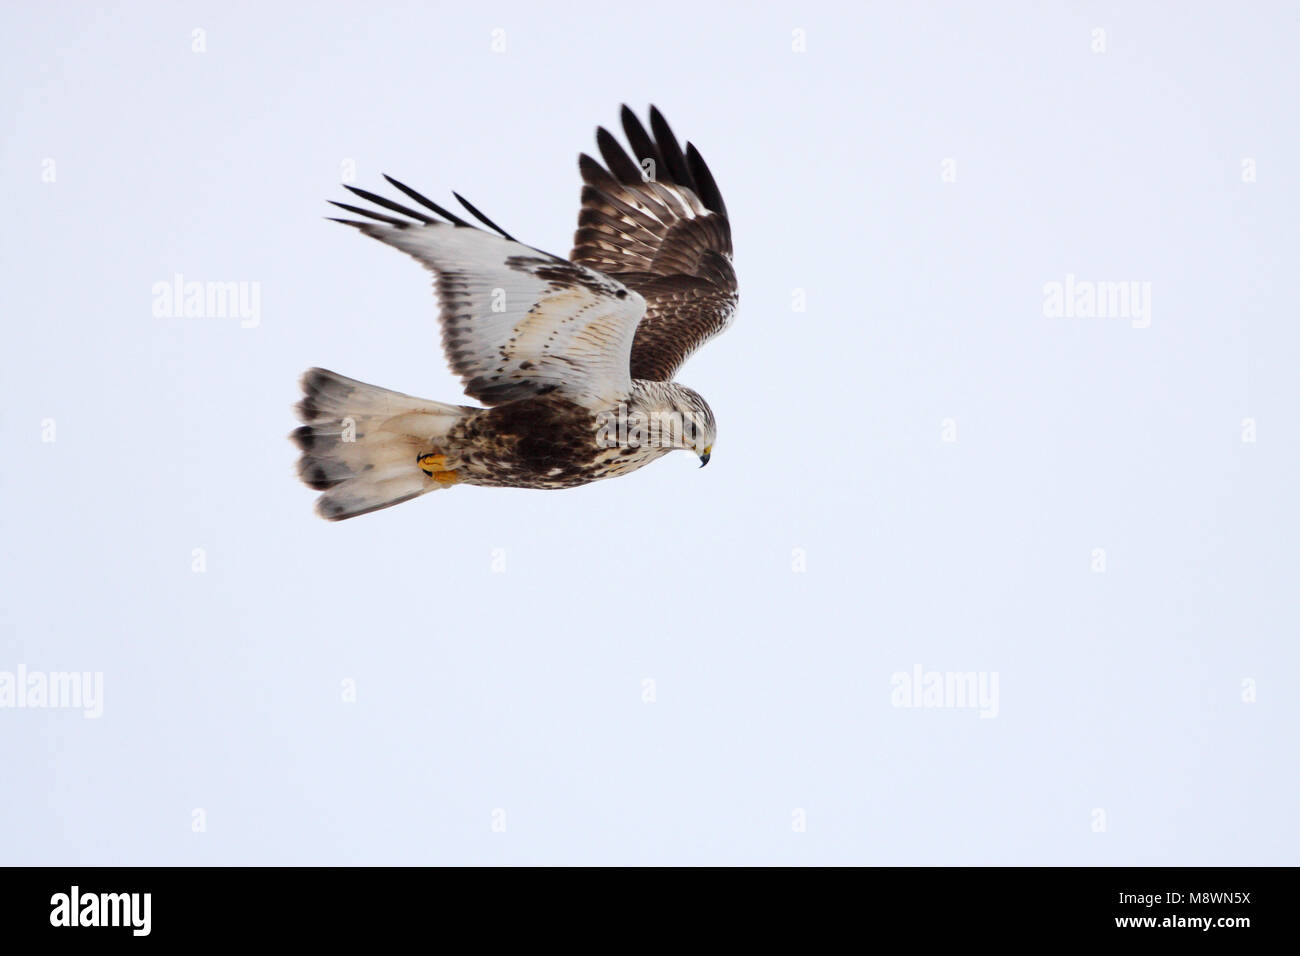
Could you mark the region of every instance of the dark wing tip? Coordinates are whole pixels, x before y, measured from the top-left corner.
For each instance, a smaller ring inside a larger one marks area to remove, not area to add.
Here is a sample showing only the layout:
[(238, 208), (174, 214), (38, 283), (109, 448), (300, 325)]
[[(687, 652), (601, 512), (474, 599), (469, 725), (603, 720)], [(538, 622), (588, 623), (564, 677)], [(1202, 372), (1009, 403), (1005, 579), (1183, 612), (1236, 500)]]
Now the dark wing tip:
[(621, 119), (624, 132), (635, 156), (639, 163), (643, 164), (648, 160), (653, 163), (653, 174), (651, 178), (658, 179), (660, 175), (659, 169), (664, 164), (656, 144), (634, 112), (624, 105), (621, 110)]
[(597, 145), (608, 169), (620, 182), (626, 185), (638, 184), (644, 181), (641, 168), (637, 163), (633, 161), (611, 133), (603, 127), (598, 127), (596, 135)]
[(709, 210), (725, 218), (727, 215), (726, 208), (715, 180), (702, 156), (692, 143), (687, 142), (686, 161), (696, 185), (696, 193)]
[(484, 214), (480, 210), (458, 193), (453, 190), (453, 195), (467, 211), (482, 223), (508, 240), (515, 241), (513, 236), (510, 235)]
[(345, 184), (345, 188), (359, 197), (389, 210), (409, 217), (417, 222), (429, 225), (433, 220), (419, 212), (401, 204), (364, 189)]
[(423, 207), (432, 211), (454, 225), (473, 228), (470, 224), (405, 184), (386, 174), (383, 174), (385, 180)]
[(330, 204), (349, 212), (390, 225), (396, 228), (405, 229), (410, 227), (411, 223), (356, 206), (332, 200), (327, 200)]
[(652, 106), (650, 111), (651, 129), (660, 154), (668, 170), (669, 181), (675, 184), (695, 189), (695, 185), (679, 144), (667, 122), (659, 110)]

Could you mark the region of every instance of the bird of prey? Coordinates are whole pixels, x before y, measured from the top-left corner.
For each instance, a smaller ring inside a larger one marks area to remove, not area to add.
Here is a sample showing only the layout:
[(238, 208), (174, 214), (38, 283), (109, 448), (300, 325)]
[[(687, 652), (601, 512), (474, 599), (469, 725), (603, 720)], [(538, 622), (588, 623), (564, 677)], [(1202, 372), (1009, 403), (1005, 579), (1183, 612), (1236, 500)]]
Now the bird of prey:
[(567, 488), (629, 473), (675, 449), (691, 450), (707, 465), (716, 435), (715, 415), (700, 394), (671, 380), (688, 356), (729, 324), (738, 304), (729, 220), (714, 177), (693, 144), (683, 150), (659, 110), (650, 108), (649, 131), (625, 105), (620, 118), (632, 155), (604, 128), (597, 129), (596, 142), (605, 165), (581, 154), (581, 207), (573, 250), (567, 260), (516, 241), (459, 194), (453, 194), (481, 229), (391, 177), (384, 178), (419, 209), (352, 186), (345, 187), (380, 210), (333, 202), (359, 219), (336, 219), (411, 255), (434, 274), (444, 353), (470, 397), (487, 407), (460, 406), (420, 399), (314, 368), (304, 374), (297, 414), (303, 424), (291, 435), (300, 449), (299, 474), (307, 485), (322, 492), (315, 507), (322, 517), (336, 521), (379, 510), (455, 484), (546, 489)]

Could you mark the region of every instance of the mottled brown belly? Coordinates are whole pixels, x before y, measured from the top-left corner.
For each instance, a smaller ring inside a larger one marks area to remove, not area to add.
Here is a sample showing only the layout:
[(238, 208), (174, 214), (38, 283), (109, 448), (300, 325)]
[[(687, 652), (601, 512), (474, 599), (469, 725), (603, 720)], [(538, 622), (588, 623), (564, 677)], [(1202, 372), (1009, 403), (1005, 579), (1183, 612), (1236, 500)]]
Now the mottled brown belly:
[(431, 478), (483, 486), (555, 489), (575, 487), (636, 470), (665, 453), (662, 448), (602, 447), (598, 441), (599, 423), (592, 411), (563, 399), (543, 397), (518, 401), (467, 416), (453, 428), (439, 449), (430, 449), (422, 454), (442, 454), (442, 460), (428, 459)]

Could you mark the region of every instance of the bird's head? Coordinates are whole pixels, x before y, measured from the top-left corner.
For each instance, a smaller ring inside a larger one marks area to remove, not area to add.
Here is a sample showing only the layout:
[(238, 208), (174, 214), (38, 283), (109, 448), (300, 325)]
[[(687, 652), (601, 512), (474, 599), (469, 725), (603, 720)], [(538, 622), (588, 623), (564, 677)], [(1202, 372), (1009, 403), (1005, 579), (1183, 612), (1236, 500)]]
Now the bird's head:
[(693, 451), (700, 459), (702, 466), (708, 463), (716, 437), (716, 422), (711, 408), (697, 392), (673, 382), (638, 380), (633, 385), (631, 402), (625, 419), (611, 415), (605, 426), (610, 427), (616, 418), (620, 423), (619, 432), (630, 444), (669, 450), (677, 449)]
[(693, 451), (700, 459), (701, 467), (708, 464), (716, 437), (716, 422), (713, 412), (705, 400), (694, 390), (673, 383), (672, 404), (673, 420), (680, 423), (680, 428), (672, 447)]

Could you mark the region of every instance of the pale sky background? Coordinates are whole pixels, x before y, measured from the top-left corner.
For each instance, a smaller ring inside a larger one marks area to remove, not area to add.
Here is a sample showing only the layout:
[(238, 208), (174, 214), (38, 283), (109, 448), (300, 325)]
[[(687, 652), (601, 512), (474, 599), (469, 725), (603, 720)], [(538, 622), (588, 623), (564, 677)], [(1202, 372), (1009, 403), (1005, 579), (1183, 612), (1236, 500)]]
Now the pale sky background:
[[(0, 864), (536, 864), (541, 863), (1298, 864), (1297, 413), (1300, 409), (1298, 19), (1295, 3), (711, 4), (274, 4), (6, 4), (0, 19), (6, 229), (0, 232), (3, 595), (0, 599), (0, 670), (103, 672), (103, 717), (67, 710), (0, 709)], [(338, 525), (320, 521), (292, 470), (296, 376), (312, 364), (430, 399), (463, 399), (441, 356), (428, 276), (407, 257), (323, 220), (349, 160), (363, 188), (391, 173), (441, 201), (456, 188), (523, 241), (565, 254), (577, 220), (577, 156), (626, 101), (642, 115), (652, 101), (707, 157), (731, 212), (742, 295), (738, 321), (679, 374), (715, 408), (720, 436), (708, 470), (678, 454), (628, 477), (562, 493), (459, 488)], [(260, 284), (260, 321), (154, 317), (152, 288), (175, 276)], [(999, 713), (893, 707), (891, 675), (915, 669), (997, 674)], [(1151, 283), (1151, 320), (1045, 317), (1044, 287), (1066, 278)]]

